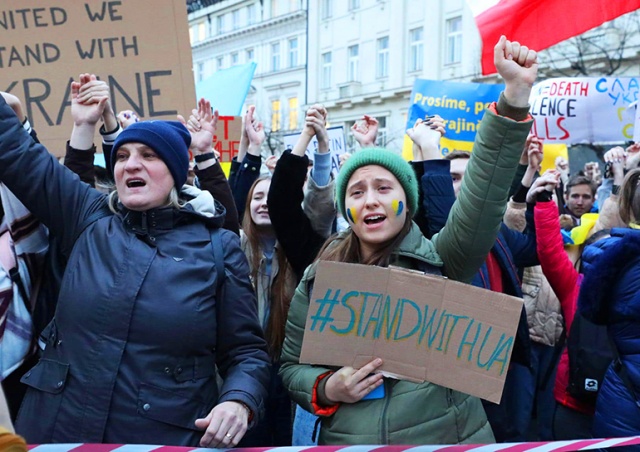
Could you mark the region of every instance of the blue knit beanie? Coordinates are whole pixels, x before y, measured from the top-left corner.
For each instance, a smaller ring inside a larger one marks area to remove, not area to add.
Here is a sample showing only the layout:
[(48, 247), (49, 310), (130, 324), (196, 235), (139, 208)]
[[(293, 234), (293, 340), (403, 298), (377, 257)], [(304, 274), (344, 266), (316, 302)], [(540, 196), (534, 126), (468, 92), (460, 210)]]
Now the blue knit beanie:
[(184, 125), (176, 121), (167, 121), (153, 120), (134, 123), (120, 133), (114, 143), (111, 153), (111, 167), (112, 173), (116, 162), (116, 154), (120, 146), (126, 143), (141, 143), (149, 147), (161, 158), (168, 168), (174, 180), (178, 192), (186, 182), (189, 166), (189, 154), (188, 150), (191, 143), (191, 135)]
[(364, 166), (373, 165), (381, 166), (391, 172), (399, 181), (405, 193), (409, 212), (413, 215), (417, 210), (419, 195), (417, 178), (410, 164), (399, 155), (391, 151), (381, 148), (368, 148), (355, 153), (344, 163), (337, 177), (336, 184), (336, 199), (338, 207), (344, 218), (347, 218), (345, 208), (345, 204), (346, 190), (349, 180), (355, 171)]

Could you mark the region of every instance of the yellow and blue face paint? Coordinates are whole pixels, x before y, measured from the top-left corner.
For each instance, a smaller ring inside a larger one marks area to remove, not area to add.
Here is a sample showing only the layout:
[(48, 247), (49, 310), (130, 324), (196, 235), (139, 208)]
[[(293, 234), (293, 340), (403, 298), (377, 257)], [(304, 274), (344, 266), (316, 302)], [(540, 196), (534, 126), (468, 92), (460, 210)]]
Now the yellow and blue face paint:
[(404, 205), (402, 201), (397, 200), (393, 200), (391, 204), (393, 210), (396, 214), (396, 216), (400, 216), (402, 214), (404, 207)]
[(348, 208), (346, 212), (347, 214), (348, 219), (354, 224), (356, 223), (357, 219), (356, 209), (352, 207), (350, 208)]

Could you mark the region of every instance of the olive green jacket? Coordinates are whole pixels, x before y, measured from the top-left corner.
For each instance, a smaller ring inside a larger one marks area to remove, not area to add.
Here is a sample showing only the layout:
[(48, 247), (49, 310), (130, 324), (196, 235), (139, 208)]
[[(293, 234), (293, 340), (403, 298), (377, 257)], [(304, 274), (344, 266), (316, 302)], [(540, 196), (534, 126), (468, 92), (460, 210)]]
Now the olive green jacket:
[[(394, 253), (393, 265), (416, 269), (419, 261), (443, 268), (443, 274), (458, 281), (469, 282), (482, 264), (495, 241), (507, 202), (508, 191), (531, 124), (531, 121), (519, 122), (498, 116), (488, 109), (477, 134), (472, 157), (467, 167), (462, 188), (443, 230), (430, 241), (423, 236), (415, 224)], [(494, 437), (479, 399), (429, 382), (419, 384), (385, 378), (385, 398), (341, 405), (334, 414), (323, 418), (319, 440), (320, 444), (445, 444), (494, 442)], [(280, 373), (292, 399), (310, 412), (315, 412), (311, 402), (313, 389), (319, 377), (334, 369), (298, 363), (309, 305), (308, 282), (315, 276), (315, 265), (307, 269), (296, 291), (289, 310)]]

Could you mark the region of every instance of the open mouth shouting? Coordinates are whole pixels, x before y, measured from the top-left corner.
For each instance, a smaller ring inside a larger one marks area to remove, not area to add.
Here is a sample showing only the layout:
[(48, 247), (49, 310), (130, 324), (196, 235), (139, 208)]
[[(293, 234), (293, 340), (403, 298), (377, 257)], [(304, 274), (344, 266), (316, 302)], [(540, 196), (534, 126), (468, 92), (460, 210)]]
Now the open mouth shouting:
[(146, 182), (143, 179), (139, 178), (131, 178), (126, 181), (126, 184), (127, 188), (138, 188), (146, 186)]
[(363, 219), (363, 221), (367, 226), (371, 226), (374, 227), (377, 225), (381, 224), (386, 218), (386, 216), (382, 214), (376, 214), (370, 214), (366, 215)]

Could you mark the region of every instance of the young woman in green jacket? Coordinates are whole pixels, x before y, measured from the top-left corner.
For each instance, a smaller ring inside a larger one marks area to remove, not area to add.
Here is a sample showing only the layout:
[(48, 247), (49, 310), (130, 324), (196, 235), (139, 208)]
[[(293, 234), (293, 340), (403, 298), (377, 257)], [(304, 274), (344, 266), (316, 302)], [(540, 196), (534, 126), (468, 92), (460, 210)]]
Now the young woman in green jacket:
[[(529, 94), (537, 73), (536, 52), (502, 37), (495, 47), (495, 65), (507, 85), (499, 101), (488, 109), (475, 140), (473, 157), (469, 163), (461, 192), (442, 231), (429, 242), (412, 221), (418, 202), (418, 185), (410, 165), (399, 156), (383, 149), (369, 149), (358, 152), (343, 165), (336, 184), (336, 200), (340, 211), (349, 222), (350, 229), (329, 239), (319, 254), (318, 260), (385, 266), (391, 265), (443, 274), (452, 279), (469, 283), (494, 243), (507, 202), (508, 191), (531, 124), (528, 109)], [(387, 378), (376, 372), (383, 362), (375, 357), (360, 369), (345, 367), (339, 369), (301, 364), (299, 360), (315, 270), (312, 264), (297, 288), (289, 310), (280, 373), (292, 399), (307, 410), (322, 417), (319, 444), (423, 444), (482, 443), (493, 442), (494, 438), (479, 399), (429, 382), (417, 383)], [(363, 399), (382, 385), (376, 398)]]

